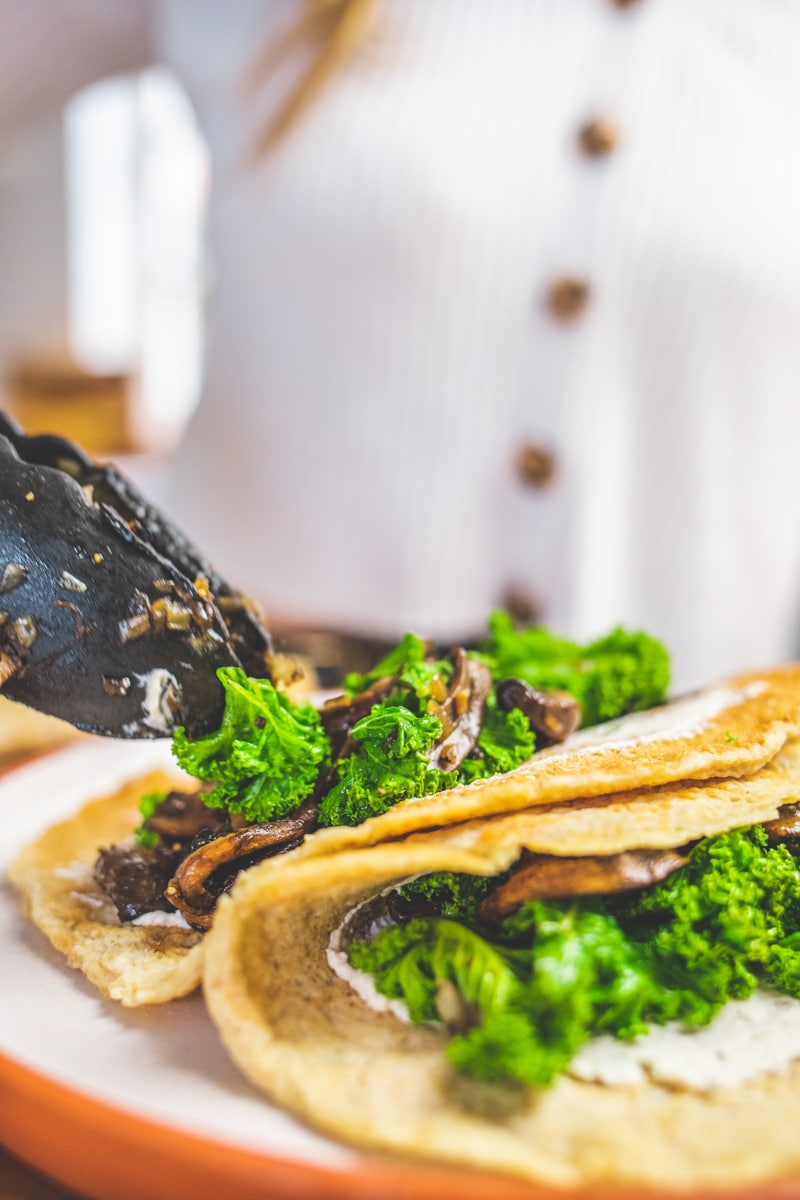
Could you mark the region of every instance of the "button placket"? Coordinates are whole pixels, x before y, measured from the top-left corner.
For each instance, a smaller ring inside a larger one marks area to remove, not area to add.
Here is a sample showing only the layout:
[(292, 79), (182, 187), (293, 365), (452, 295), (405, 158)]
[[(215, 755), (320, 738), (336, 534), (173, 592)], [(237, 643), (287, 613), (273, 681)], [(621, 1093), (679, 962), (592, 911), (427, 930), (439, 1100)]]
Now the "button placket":
[[(531, 422), (530, 438), (523, 437), (514, 454), (511, 465), (520, 489), (529, 492), (537, 514), (537, 522), (545, 521), (549, 530), (553, 516), (560, 523), (558, 516), (563, 497), (559, 498), (558, 476), (561, 472), (556, 454), (560, 452), (555, 424), (546, 420), (538, 430)], [(578, 334), (578, 328), (595, 299), (595, 283), (581, 273), (580, 240), (575, 248), (578, 252), (562, 274), (555, 273), (540, 292), (539, 302), (552, 327), (557, 324), (563, 327), (565, 342), (554, 331), (550, 336), (562, 343), (565, 371), (573, 356), (569, 348)], [(587, 180), (598, 171), (619, 151), (620, 129), (614, 117), (602, 109), (593, 111), (589, 106), (573, 125), (571, 134), (576, 173), (581, 170), (579, 163), (583, 160)], [(518, 575), (513, 569), (509, 571), (503, 600), (509, 609), (513, 606), (515, 618), (522, 622), (547, 618), (546, 606), (556, 598), (562, 587), (558, 582), (546, 589), (554, 594), (542, 604), (535, 570), (528, 574), (527, 564), (521, 563), (523, 569)], [(615, 6), (621, 9), (634, 6), (640, 0), (621, 0)], [(580, 194), (580, 180), (575, 185), (576, 196)], [(609, 79), (611, 97), (616, 90)], [(554, 540), (548, 531), (545, 542)], [(549, 561), (546, 549), (544, 559)]]

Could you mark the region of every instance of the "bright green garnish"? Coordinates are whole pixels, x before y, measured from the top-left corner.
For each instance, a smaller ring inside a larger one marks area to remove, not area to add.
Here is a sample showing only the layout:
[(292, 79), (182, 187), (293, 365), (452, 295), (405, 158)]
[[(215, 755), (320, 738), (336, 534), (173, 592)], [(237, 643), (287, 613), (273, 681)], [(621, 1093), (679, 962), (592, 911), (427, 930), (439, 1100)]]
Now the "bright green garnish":
[(428, 694), (432, 680), (442, 667), (441, 662), (426, 662), (426, 647), (424, 641), (414, 633), (407, 633), (397, 645), (366, 674), (351, 673), (345, 676), (343, 683), (343, 690), (347, 696), (352, 697), (364, 691), (373, 683), (388, 676), (400, 675), (400, 683), (408, 686), (422, 698)]
[(618, 628), (607, 636), (583, 646), (554, 636), (543, 628), (517, 629), (507, 612), (497, 610), (489, 619), (490, 636), (481, 648), (495, 678), (517, 677), (537, 688), (555, 688), (569, 692), (580, 701), (582, 709), (582, 725), (593, 725), (628, 712), (649, 708), (663, 702), (669, 685), (669, 656), (663, 644), (646, 633)]
[(518, 710), (506, 713), (498, 709), (493, 688), (486, 704), (483, 725), (476, 750), (456, 771), (444, 772), (432, 766), (428, 755), (441, 737), (442, 727), (438, 718), (428, 711), (435, 687), (447, 684), (452, 674), (452, 663), (446, 659), (427, 661), (423, 640), (410, 633), (367, 675), (345, 677), (345, 691), (356, 695), (378, 679), (397, 675), (390, 695), (354, 726), (351, 735), (356, 748), (336, 765), (337, 782), (320, 803), (321, 825), (354, 825), (384, 812), (404, 798), (428, 795), (480, 777), (512, 769), (534, 754), (535, 740), (526, 716)]
[[(371, 943), (354, 943), (350, 952), (353, 965), (374, 975), (379, 992), (406, 1000), (414, 1022), (438, 1021), (436, 994), (442, 980), (455, 985), (467, 1011), (477, 1014), (473, 1027), (451, 1040), (446, 1051), (453, 1065), (485, 1080), (517, 1080), (536, 1087), (550, 1083), (591, 1035), (604, 1032), (632, 1039), (652, 1025), (675, 1019), (699, 1026), (708, 1022), (729, 999), (749, 997), (760, 981), (800, 998), (800, 871), (796, 857), (785, 845), (771, 847), (761, 826), (708, 838), (692, 849), (689, 864), (660, 885), (623, 897), (562, 902), (530, 902), (493, 930), (480, 926), (474, 911), (486, 887), (485, 881), (466, 879), (455, 889), (448, 876), (429, 876), (427, 895), (444, 897), (443, 917), (424, 918), (381, 930)], [(413, 885), (419, 895), (423, 880)]]
[(159, 843), (159, 835), (144, 828), (144, 824), (153, 814), (166, 797), (166, 791), (156, 791), (143, 794), (139, 802), (139, 808), (142, 819), (140, 826), (135, 830), (134, 838), (137, 845), (152, 848)]
[(220, 730), (191, 742), (181, 728), (173, 736), (173, 752), (180, 766), (197, 779), (216, 782), (216, 787), (202, 798), (207, 806), (243, 813), (253, 821), (265, 821), (293, 812), (313, 791), (321, 771), (330, 764), (330, 745), (317, 712), (311, 705), (294, 703), (268, 681), (248, 678), (240, 668), (221, 668), (217, 673), (226, 691), (225, 709)]
[(647, 635), (618, 631), (584, 649), (541, 630), (516, 631), (505, 613), (494, 613), (490, 623), (491, 635), (479, 656), (490, 667), (493, 683), (485, 705), (482, 728), (476, 746), (455, 771), (443, 772), (431, 764), (431, 752), (443, 734), (435, 706), (452, 677), (453, 663), (447, 658), (428, 660), (424, 641), (411, 632), (367, 674), (346, 676), (343, 690), (352, 698), (380, 679), (395, 678), (391, 692), (351, 729), (351, 750), (336, 763), (329, 781), (331, 748), (317, 712), (309, 705), (295, 703), (265, 680), (248, 679), (240, 669), (226, 667), (218, 673), (226, 691), (226, 707), (219, 731), (193, 742), (179, 729), (173, 740), (174, 755), (189, 774), (217, 785), (203, 800), (207, 805), (245, 814), (251, 821), (266, 821), (293, 811), (326, 780), (319, 809), (321, 825), (358, 824), (407, 798), (426, 795), (492, 774), (509, 772), (531, 757), (537, 747), (527, 718), (518, 708), (506, 712), (497, 705), (494, 684), (512, 674), (540, 686), (556, 686), (571, 691), (585, 704), (584, 724), (663, 700), (668, 680), (667, 651)]
[(325, 825), (356, 825), (369, 817), (383, 813), (399, 801), (410, 796), (421, 796), (445, 789), (456, 782), (456, 772), (447, 774), (431, 766), (428, 753), (440, 737), (441, 725), (438, 719), (428, 714), (416, 714), (405, 706), (385, 703), (376, 705), (371, 713), (356, 724), (351, 734), (357, 749), (337, 764), (338, 781), (323, 799), (320, 808), (320, 824)]

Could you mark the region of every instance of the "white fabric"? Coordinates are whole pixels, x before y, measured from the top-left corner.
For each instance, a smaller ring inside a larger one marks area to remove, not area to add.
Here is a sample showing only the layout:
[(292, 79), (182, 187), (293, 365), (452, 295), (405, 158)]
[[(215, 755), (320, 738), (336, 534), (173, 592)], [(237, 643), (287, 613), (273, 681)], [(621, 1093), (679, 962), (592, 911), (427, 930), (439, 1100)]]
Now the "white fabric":
[[(530, 586), (543, 598), (545, 621), (582, 638), (621, 622), (654, 630), (674, 649), (679, 685), (790, 655), (800, 618), (800, 148), (800, 7), (795, 0), (646, 0), (626, 8), (595, 0), (382, 0), (378, 33), (357, 64), (340, 75), (288, 141), (254, 168), (247, 148), (290, 84), (299, 64), (287, 64), (253, 99), (241, 84), (252, 55), (297, 16), (297, 0), (160, 0), (150, 26), (152, 54), (173, 67), (189, 91), (209, 142), (215, 179), (209, 220), (214, 274), (206, 393), (181, 454), (172, 507), (223, 569), (280, 613), (388, 635), (410, 627), (442, 637), (474, 633), (509, 584)], [(525, 490), (512, 472), (517, 447), (525, 439), (552, 445), (560, 468), (549, 490)], [(592, 298), (582, 318), (560, 325), (542, 305), (549, 282), (565, 272), (587, 278)], [(606, 159), (588, 159), (576, 149), (576, 130), (595, 114), (619, 125), (619, 147)], [(96, 9), (129, 16), (135, 0), (108, 0)], [(13, 10), (31, 12), (42, 0), (21, 0)], [(2, 38), (0, 81), (9, 41)]]

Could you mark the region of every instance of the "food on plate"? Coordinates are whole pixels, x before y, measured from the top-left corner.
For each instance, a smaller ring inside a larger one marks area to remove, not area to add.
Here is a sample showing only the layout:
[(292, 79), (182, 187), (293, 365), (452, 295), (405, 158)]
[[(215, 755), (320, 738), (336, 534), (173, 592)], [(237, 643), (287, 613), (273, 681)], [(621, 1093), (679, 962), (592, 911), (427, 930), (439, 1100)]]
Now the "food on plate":
[[(93, 977), (105, 992), (129, 1004), (169, 1000), (170, 965), (163, 962), (162, 943), (184, 940), (193, 950), (197, 932), (209, 928), (219, 896), (229, 890), (238, 873), (259, 861), (297, 848), (318, 827), (356, 827), (365, 821), (377, 839), (389, 813), (419, 807), (425, 821), (450, 821), (436, 809), (455, 788), (474, 798), (465, 805), (470, 816), (483, 812), (486, 798), (496, 803), (497, 787), (481, 793), (478, 781), (506, 780), (514, 792), (514, 772), (537, 748), (565, 738), (578, 723), (589, 724), (661, 702), (668, 686), (669, 660), (663, 645), (649, 635), (618, 630), (584, 648), (541, 630), (516, 630), (505, 613), (493, 616), (488, 637), (479, 652), (457, 648), (443, 655), (411, 633), (368, 674), (346, 677), (344, 694), (318, 708), (296, 700), (268, 680), (248, 678), (240, 668), (220, 669), (226, 700), (220, 728), (205, 737), (191, 738), (179, 728), (172, 745), (178, 764), (198, 781), (193, 792), (171, 781), (158, 788), (144, 787), (138, 815), (127, 809), (127, 821), (111, 834), (101, 825), (102, 803), (77, 816), (76, 841), (95, 862), (91, 890), (58, 888), (50, 898), (45, 931), (59, 928), (59, 944), (79, 966), (88, 961), (62, 931), (80, 927), (83, 940), (94, 923), (102, 941), (113, 927), (122, 946), (129, 926), (139, 954), (150, 940), (163, 972), (162, 985), (149, 991), (128, 976), (125, 955), (114, 957), (116, 973), (95, 971)], [(72, 871), (69, 854), (57, 863), (47, 853), (36, 886), (51, 870)], [(31, 888), (30, 872), (16, 868), (13, 875), (25, 892)], [(175, 977), (176, 995), (186, 990), (188, 976), (182, 965)], [(109, 927), (110, 905), (96, 906), (97, 894), (116, 909), (116, 924)], [(71, 846), (73, 825), (66, 821), (61, 836)], [(60, 896), (66, 907), (62, 919), (55, 910)], [(29, 903), (35, 921), (43, 906)]]
[[(535, 806), (324, 856), (299, 851), (246, 872), (221, 904), (205, 946), (204, 988), (209, 1009), (231, 1054), (246, 1075), (278, 1102), (327, 1132), (356, 1144), (504, 1171), (563, 1187), (598, 1182), (677, 1189), (763, 1182), (800, 1169), (796, 1123), (800, 1108), (800, 743), (797, 739), (798, 671), (764, 674), (761, 701), (784, 692), (782, 717), (734, 719), (735, 706), (687, 724), (669, 705), (657, 733), (637, 717), (619, 720), (605, 749), (611, 763), (643, 764), (645, 787)], [(793, 735), (768, 762), (742, 777), (651, 784), (653, 764), (672, 746), (689, 768), (726, 746), (774, 745), (775, 721)], [(531, 783), (558, 780), (547, 765), (561, 758), (572, 779), (586, 766), (586, 742), (544, 753), (522, 769)], [(794, 689), (794, 717), (786, 702)]]
[[(192, 991), (201, 979), (201, 934), (187, 927), (175, 912), (156, 911), (123, 926), (95, 876), (98, 845), (110, 845), (128, 839), (140, 821), (139, 803), (143, 788), (153, 791), (175, 786), (170, 774), (156, 772), (125, 784), (116, 794), (90, 802), (75, 816), (52, 827), (17, 857), (9, 872), (12, 881), (22, 893), (26, 912), (73, 967), (79, 968), (104, 995), (128, 1005), (164, 1002)], [(156, 900), (149, 907), (159, 909)]]

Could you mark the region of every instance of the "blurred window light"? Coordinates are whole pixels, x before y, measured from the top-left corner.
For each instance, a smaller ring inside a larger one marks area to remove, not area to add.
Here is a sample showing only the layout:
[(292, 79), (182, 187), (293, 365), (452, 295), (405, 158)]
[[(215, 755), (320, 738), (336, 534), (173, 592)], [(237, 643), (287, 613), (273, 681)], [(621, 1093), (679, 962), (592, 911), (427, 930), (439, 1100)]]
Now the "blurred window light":
[(171, 74), (157, 67), (138, 76), (105, 81), (85, 90), (72, 101), (65, 114), (65, 140), (70, 344), (76, 360), (91, 371), (131, 371), (137, 383), (134, 421), (145, 444), (169, 444), (179, 433), (198, 399), (202, 373), (203, 291), (203, 229), (208, 176), (207, 157), (190, 104)]
[(133, 369), (137, 365), (138, 337), (137, 303), (138, 275), (137, 157), (138, 149), (137, 82), (133, 77), (102, 82), (78, 94), (65, 111), (65, 154), (70, 346), (81, 365), (99, 372)]

